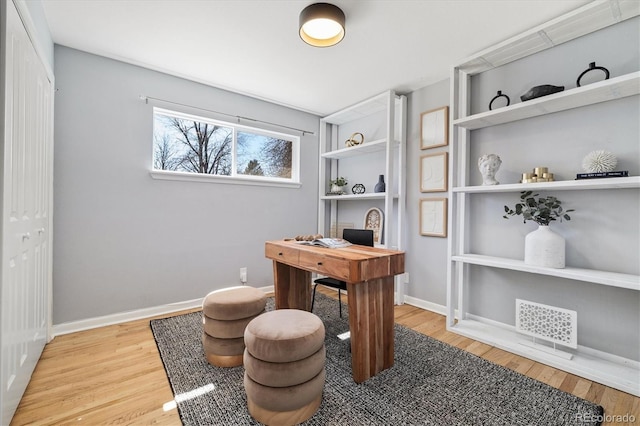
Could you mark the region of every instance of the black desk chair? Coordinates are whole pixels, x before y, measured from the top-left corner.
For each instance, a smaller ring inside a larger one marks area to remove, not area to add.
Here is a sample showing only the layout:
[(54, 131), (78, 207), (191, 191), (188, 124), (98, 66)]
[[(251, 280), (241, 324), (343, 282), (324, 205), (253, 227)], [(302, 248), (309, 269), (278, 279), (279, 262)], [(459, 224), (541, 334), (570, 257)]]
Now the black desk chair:
[[(343, 229), (343, 238), (353, 244), (374, 247), (374, 239), (373, 230), (361, 229)], [(329, 287), (337, 289), (339, 297), (339, 314), (342, 318), (341, 290), (347, 290), (347, 283), (330, 277), (316, 279), (315, 282), (312, 299), (311, 312), (313, 311), (316, 289), (319, 284)]]

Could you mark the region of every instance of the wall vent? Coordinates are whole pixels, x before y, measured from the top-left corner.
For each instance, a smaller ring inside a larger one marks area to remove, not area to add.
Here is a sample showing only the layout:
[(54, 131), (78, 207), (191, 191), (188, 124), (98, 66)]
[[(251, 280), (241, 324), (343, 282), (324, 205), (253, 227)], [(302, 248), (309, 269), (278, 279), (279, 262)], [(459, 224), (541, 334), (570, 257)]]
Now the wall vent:
[(520, 333), (553, 343), (555, 348), (555, 344), (558, 344), (573, 348), (577, 348), (577, 312), (557, 307), (537, 303), (520, 299), (516, 299), (516, 330)]

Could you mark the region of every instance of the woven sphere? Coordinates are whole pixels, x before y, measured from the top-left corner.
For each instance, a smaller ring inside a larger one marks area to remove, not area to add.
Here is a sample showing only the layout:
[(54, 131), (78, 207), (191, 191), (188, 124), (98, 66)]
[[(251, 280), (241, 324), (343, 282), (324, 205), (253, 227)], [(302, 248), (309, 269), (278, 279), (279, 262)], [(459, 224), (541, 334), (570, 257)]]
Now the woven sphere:
[(598, 150), (589, 153), (584, 158), (582, 164), (583, 170), (588, 173), (597, 173), (614, 171), (617, 164), (617, 158), (610, 152), (602, 150)]

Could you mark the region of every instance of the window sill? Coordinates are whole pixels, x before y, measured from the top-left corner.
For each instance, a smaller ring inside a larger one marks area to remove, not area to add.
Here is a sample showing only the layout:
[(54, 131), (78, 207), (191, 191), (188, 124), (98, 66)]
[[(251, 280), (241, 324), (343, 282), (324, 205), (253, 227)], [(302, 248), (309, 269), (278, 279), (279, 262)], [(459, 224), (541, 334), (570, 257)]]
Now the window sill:
[(229, 176), (220, 176), (178, 172), (153, 170), (149, 172), (153, 179), (180, 181), (186, 181), (206, 183), (227, 184), (244, 185), (265, 186), (291, 188), (297, 188), (301, 187), (301, 182), (285, 181), (275, 178), (263, 178), (257, 179), (249, 177)]

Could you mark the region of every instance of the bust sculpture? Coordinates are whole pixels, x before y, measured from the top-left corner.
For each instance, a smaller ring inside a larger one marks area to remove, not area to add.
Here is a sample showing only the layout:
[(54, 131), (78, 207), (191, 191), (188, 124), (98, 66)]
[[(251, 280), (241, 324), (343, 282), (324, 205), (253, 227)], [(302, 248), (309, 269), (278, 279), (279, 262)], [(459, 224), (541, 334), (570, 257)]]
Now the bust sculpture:
[(499, 156), (495, 154), (486, 154), (481, 156), (478, 160), (478, 167), (482, 176), (483, 180), (483, 185), (496, 185), (500, 183), (495, 179), (495, 175), (499, 168), (502, 162)]

